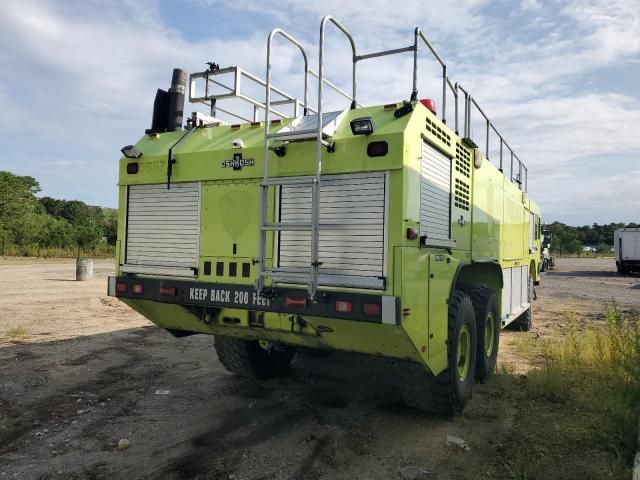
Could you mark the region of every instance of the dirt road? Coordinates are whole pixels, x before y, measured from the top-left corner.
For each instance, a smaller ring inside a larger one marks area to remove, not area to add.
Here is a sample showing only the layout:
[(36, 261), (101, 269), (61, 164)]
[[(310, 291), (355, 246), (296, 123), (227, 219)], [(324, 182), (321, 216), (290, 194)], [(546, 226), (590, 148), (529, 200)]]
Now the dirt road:
[[(501, 356), (504, 372), (485, 385), (477, 385), (470, 407), (452, 421), (407, 409), (396, 401), (386, 362), (354, 355), (334, 354), (328, 356), (298, 355), (287, 377), (256, 386), (226, 373), (216, 359), (212, 337), (198, 336), (176, 339), (107, 295), (105, 280), (111, 269), (107, 262), (96, 263), (96, 278), (87, 282), (74, 282), (74, 264), (0, 262), (0, 478), (47, 479), (362, 479), (427, 478), (447, 479), (520, 478), (511, 454), (515, 448), (533, 448), (521, 444), (514, 432), (527, 404), (522, 374), (537, 360), (519, 355), (516, 343), (524, 336), (538, 338), (552, 334), (574, 312), (584, 318), (597, 320), (612, 297), (625, 308), (640, 309), (640, 278), (616, 276), (612, 260), (560, 260), (555, 272), (547, 273), (537, 291), (535, 331), (530, 334), (504, 331), (501, 338)], [(573, 462), (561, 448), (579, 450), (573, 447), (540, 444), (533, 454), (540, 455), (541, 467), (558, 459), (566, 467), (552, 478), (608, 478), (606, 460), (596, 452), (577, 452)], [(471, 450), (446, 445), (447, 434), (465, 439)], [(123, 451), (116, 448), (120, 439), (127, 439), (131, 445)]]

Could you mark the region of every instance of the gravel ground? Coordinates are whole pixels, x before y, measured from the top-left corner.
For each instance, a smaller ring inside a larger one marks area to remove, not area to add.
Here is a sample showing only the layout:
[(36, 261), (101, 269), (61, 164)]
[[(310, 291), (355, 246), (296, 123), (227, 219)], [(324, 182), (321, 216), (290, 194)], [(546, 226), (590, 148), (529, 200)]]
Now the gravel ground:
[[(487, 384), (476, 386), (470, 407), (454, 419), (445, 419), (410, 410), (397, 402), (385, 361), (354, 355), (298, 355), (288, 376), (256, 386), (228, 374), (216, 360), (211, 336), (193, 336), (177, 340), (106, 294), (105, 276), (112, 270), (108, 262), (97, 262), (94, 280), (75, 283), (73, 264), (0, 262), (0, 478), (49, 479), (368, 479), (429, 478), (446, 479), (515, 478), (508, 447), (524, 398), (521, 375), (537, 361), (520, 355), (514, 345), (524, 335), (544, 336), (558, 331), (556, 325), (570, 313), (597, 320), (613, 297), (623, 308), (640, 309), (640, 278), (616, 276), (612, 260), (559, 259), (556, 270), (544, 275), (535, 306), (536, 328), (532, 334), (504, 331), (501, 338), (501, 363), (513, 366), (514, 375), (502, 375)], [(446, 444), (447, 434), (464, 439), (470, 450)], [(603, 478), (568, 474), (557, 478)], [(597, 472), (598, 459), (590, 459)]]

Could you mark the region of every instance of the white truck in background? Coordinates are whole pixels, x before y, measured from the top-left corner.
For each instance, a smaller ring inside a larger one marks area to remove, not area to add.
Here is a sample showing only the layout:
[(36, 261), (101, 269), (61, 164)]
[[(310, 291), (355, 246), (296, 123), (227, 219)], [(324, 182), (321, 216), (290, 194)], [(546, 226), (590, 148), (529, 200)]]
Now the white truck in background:
[(618, 273), (625, 274), (633, 271), (640, 272), (640, 228), (622, 228), (614, 230), (614, 254)]

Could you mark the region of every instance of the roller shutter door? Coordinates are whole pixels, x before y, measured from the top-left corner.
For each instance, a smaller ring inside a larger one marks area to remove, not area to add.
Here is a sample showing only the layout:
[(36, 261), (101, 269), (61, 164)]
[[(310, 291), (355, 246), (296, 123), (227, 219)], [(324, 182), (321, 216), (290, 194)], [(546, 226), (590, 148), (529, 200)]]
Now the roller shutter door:
[[(320, 214), (319, 259), (322, 264), (319, 269), (320, 284), (370, 287), (384, 287), (382, 279), (385, 274), (385, 224), (386, 176), (384, 172), (322, 176), (320, 191)], [(288, 271), (306, 273), (310, 267), (311, 235), (309, 231), (282, 231), (279, 236), (279, 267)], [(279, 209), (281, 222), (311, 222), (311, 185), (282, 185)]]
[(423, 141), (422, 148), (421, 176), (420, 211), (420, 236), (427, 238), (427, 245), (430, 241), (441, 242), (449, 241), (450, 235), (451, 174), (451, 160), (447, 157), (432, 147), (425, 141)]
[[(199, 248), (199, 211), (200, 189), (198, 182), (172, 184), (170, 190), (164, 185), (130, 185), (128, 193), (126, 236), (126, 252), (125, 265), (130, 266), (162, 267), (154, 270), (159, 273), (163, 269), (170, 275), (172, 269), (194, 269), (198, 266)], [(135, 268), (129, 268), (124, 271), (135, 271)]]

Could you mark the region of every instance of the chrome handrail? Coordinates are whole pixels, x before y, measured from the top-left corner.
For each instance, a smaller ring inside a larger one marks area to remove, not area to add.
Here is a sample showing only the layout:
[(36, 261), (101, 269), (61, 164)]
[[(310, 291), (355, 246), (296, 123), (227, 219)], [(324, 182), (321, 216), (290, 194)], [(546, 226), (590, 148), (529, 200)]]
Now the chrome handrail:
[[(502, 135), (491, 121), (472, 95), (457, 82), (454, 87), (464, 93), (465, 110), (464, 138), (471, 139), (471, 121), (472, 105), (481, 114), (485, 121), (486, 126), (485, 149), (485, 154), (488, 160), (490, 160), (489, 150), (490, 144), (490, 131), (493, 130), (500, 140), (499, 153), (499, 171), (504, 174), (503, 159), (503, 145), (507, 148), (510, 154), (510, 180), (513, 182), (515, 178), (520, 188), (524, 185), (524, 191), (527, 192), (528, 186), (527, 178), (528, 174), (527, 168), (504, 139)], [(518, 164), (518, 174), (514, 178), (514, 158)], [(522, 178), (523, 173), (524, 169), (524, 182)]]
[[(268, 160), (270, 152), (269, 138), (270, 128), (271, 96), (272, 85), (271, 87), (272, 66), (271, 63), (272, 43), (275, 36), (280, 35), (297, 47), (301, 51), (304, 61), (304, 115), (306, 116), (308, 112), (308, 78), (309, 72), (308, 57), (304, 48), (301, 43), (282, 29), (276, 28), (269, 33), (267, 45), (266, 78), (265, 87), (266, 91), (264, 132), (263, 181), (261, 185), (260, 232), (261, 237), (259, 244), (259, 274), (257, 288), (260, 293), (264, 286), (264, 273), (266, 269), (265, 263), (266, 255), (266, 246), (267, 232), (263, 228), (267, 222), (267, 212), (268, 186), (267, 182), (269, 174), (269, 164)], [(295, 108), (297, 116), (297, 102)]]

